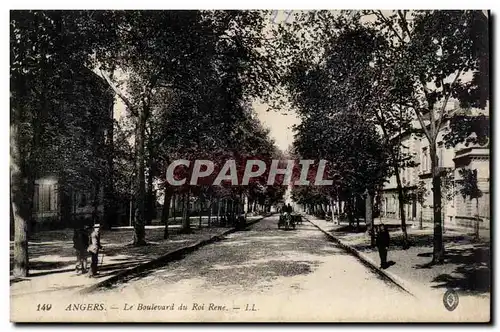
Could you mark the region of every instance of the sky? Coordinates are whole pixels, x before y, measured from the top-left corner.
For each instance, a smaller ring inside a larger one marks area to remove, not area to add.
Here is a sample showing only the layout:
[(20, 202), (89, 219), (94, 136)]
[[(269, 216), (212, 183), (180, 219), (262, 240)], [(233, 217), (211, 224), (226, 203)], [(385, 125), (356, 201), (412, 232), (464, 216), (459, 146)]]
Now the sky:
[(292, 126), (300, 123), (300, 120), (295, 112), (289, 110), (277, 111), (267, 111), (267, 106), (256, 101), (253, 105), (259, 119), (264, 126), (270, 129), (270, 135), (275, 141), (275, 145), (283, 151), (286, 151), (293, 141), (293, 133)]
[[(300, 123), (300, 120), (296, 114), (296, 113), (289, 109), (285, 109), (278, 111), (267, 111), (267, 105), (261, 103), (256, 100), (253, 104), (254, 109), (259, 119), (264, 126), (270, 129), (270, 136), (275, 140), (275, 144), (282, 152), (286, 151), (293, 141), (293, 134), (292, 126)], [(268, 32), (273, 24), (278, 24), (284, 22), (290, 24), (293, 22), (293, 18), (294, 10), (275, 10), (271, 15), (271, 20), (268, 22), (269, 26)]]

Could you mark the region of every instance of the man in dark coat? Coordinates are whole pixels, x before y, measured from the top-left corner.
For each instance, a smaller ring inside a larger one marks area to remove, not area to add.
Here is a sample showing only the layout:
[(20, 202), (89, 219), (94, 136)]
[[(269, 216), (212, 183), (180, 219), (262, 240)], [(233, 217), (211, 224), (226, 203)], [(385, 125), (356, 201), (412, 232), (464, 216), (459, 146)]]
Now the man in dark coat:
[(77, 273), (82, 273), (82, 274), (86, 273), (87, 267), (87, 249), (89, 242), (89, 237), (87, 231), (84, 226), (79, 226), (74, 229), (73, 242), (77, 260), (75, 269)]
[(390, 241), (390, 237), (387, 228), (384, 224), (382, 224), (377, 226), (376, 241), (376, 243), (378, 250), (381, 262), (381, 268), (384, 269), (388, 267), (387, 260), (387, 253)]

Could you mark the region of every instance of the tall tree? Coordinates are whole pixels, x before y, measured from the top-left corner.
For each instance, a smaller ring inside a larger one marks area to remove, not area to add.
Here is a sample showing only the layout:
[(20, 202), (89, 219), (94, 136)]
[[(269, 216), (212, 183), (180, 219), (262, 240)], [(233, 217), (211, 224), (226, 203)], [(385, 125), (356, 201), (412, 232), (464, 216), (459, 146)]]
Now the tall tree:
[(52, 175), (58, 177), (63, 197), (69, 196), (68, 191), (85, 189), (96, 190), (99, 186), (99, 179), (105, 171), (105, 165), (103, 157), (103, 125), (110, 123), (108, 115), (111, 97), (105, 86), (84, 66), (89, 51), (84, 47), (75, 47), (62, 31), (67, 21), (60, 12), (42, 11), (12, 11), (11, 16), (11, 82), (12, 178), (11, 194), (15, 223), (15, 243), (20, 254), (15, 254), (15, 275), (28, 275), (27, 234), (32, 223), (35, 180), (41, 176)]
[[(399, 103), (411, 109), (417, 117), (429, 145), (432, 171), (434, 222), (434, 240), (433, 263), (441, 263), (444, 258), (444, 248), (442, 239), (441, 168), (438, 158), (437, 147), (439, 136), (447, 119), (451, 118), (455, 110), (448, 105), (451, 98), (458, 99), (463, 107), (485, 107), (488, 97), (487, 75), (488, 61), (488, 18), (480, 11), (421, 11), (411, 12), (399, 10), (387, 15), (380, 11), (370, 13), (375, 17), (373, 25), (381, 32), (390, 43), (392, 50), (390, 54), (398, 79), (392, 93), (399, 98)], [(472, 78), (467, 80), (468, 75)]]

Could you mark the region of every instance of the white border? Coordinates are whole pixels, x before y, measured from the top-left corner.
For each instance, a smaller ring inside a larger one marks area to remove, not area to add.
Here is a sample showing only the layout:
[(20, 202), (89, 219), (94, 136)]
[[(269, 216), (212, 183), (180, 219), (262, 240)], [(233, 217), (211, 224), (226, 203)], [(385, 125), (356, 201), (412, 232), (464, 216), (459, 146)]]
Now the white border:
[(306, 1), (302, 0), (279, 0), (267, 1), (263, 0), (245, 1), (223, 1), (219, 0), (215, 1), (166, 1), (156, 0), (134, 1), (135, 0), (107, 1), (91, 0), (83, 2), (46, 1), (41, 2), (25, 1), (8, 1), (8, 8), (15, 9), (133, 9), (396, 9), (400, 8), (417, 9), (487, 9), (492, 8), (494, 2), (482, 0), (472, 1), (461, 0), (451, 1), (447, 0), (443, 1), (428, 0), (400, 2), (395, 0), (373, 1), (338, 1), (310, 0)]
[[(173, 1), (150, 1), (146, 0), (136, 1), (126, 0), (116, 1), (88, 0), (84, 2), (52, 1), (41, 2), (32, 1), (10, 1), (2, 2), (2, 7), (7, 7), (2, 12), (2, 23), (1, 44), (4, 49), (1, 53), (4, 88), (1, 95), (2, 99), (1, 123), (4, 127), (3, 134), (0, 140), (1, 150), (6, 158), (1, 159), (1, 164), (0, 191), (2, 196), (0, 201), (3, 213), (2, 224), (3, 229), (1, 233), (7, 238), (2, 242), (7, 248), (9, 241), (9, 177), (9, 138), (8, 134), (9, 130), (9, 43), (9, 9), (16, 9), (365, 9), (369, 8), (388, 9), (400, 8), (423, 9), (491, 9), (496, 21), (498, 17), (498, 1), (471, 0), (439, 1), (433, 0), (407, 1), (403, 3), (399, 1), (342, 1), (330, 2), (315, 0), (299, 1), (295, 0), (281, 1), (257, 0), (251, 1)], [(7, 271), (4, 269), (1, 291), (1, 299), (0, 306), (2, 317), (1, 331), (13, 330), (15, 327), (9, 321), (9, 284)], [(0, 256), (1, 266), (8, 267), (9, 263), (6, 248)], [(497, 220), (493, 216), (492, 221), (495, 233), (493, 237), (498, 240), (498, 229)], [(455, 330), (458, 326), (438, 327), (425, 326), (426, 329), (451, 329)], [(244, 328), (251, 329), (267, 330), (271, 327), (258, 325)], [(498, 42), (498, 33), (493, 33), (493, 53)], [(493, 206), (500, 207), (500, 197), (495, 194)], [(495, 138), (495, 148), (494, 155), (496, 161), (499, 150), (496, 136)], [(498, 128), (499, 116), (495, 114), (493, 128)], [(494, 83), (495, 91), (491, 92), (493, 96), (499, 96), (498, 85)], [(155, 327), (170, 330), (182, 328), (173, 326)], [(45, 326), (49, 328), (76, 328), (72, 326)], [(105, 330), (104, 326), (92, 326), (93, 330), (98, 331)], [(359, 329), (374, 328), (369, 326), (357, 327), (349, 326), (349, 329)], [(220, 329), (220, 326), (204, 326), (203, 329)], [(493, 284), (494, 289), (498, 288), (497, 277), (495, 274)], [(144, 329), (144, 326), (128, 326), (129, 329)], [(36, 325), (22, 328), (26, 331), (35, 329)], [(495, 251), (495, 267), (498, 268), (498, 256)], [(334, 329), (343, 328), (343, 326), (330, 326)], [(184, 331), (195, 327), (182, 327)], [(493, 74), (497, 74), (498, 67), (494, 66), (495, 70)], [(494, 315), (498, 318), (497, 314), (498, 306), (496, 308)], [(393, 326), (399, 330), (403, 326)], [(387, 329), (386, 325), (378, 328)], [(473, 328), (467, 325), (466, 329)]]

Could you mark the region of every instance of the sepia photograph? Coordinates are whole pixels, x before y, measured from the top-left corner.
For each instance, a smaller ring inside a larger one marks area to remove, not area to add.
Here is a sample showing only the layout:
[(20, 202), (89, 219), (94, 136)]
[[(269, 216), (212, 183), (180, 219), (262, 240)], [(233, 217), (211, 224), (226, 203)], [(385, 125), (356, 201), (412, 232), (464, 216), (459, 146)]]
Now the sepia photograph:
[(9, 10), (10, 197), (10, 322), (18, 323), (492, 323), (491, 210), (490, 58), (491, 14), (490, 10), (324, 9), (313, 10), (273, 9), (181, 9)]

